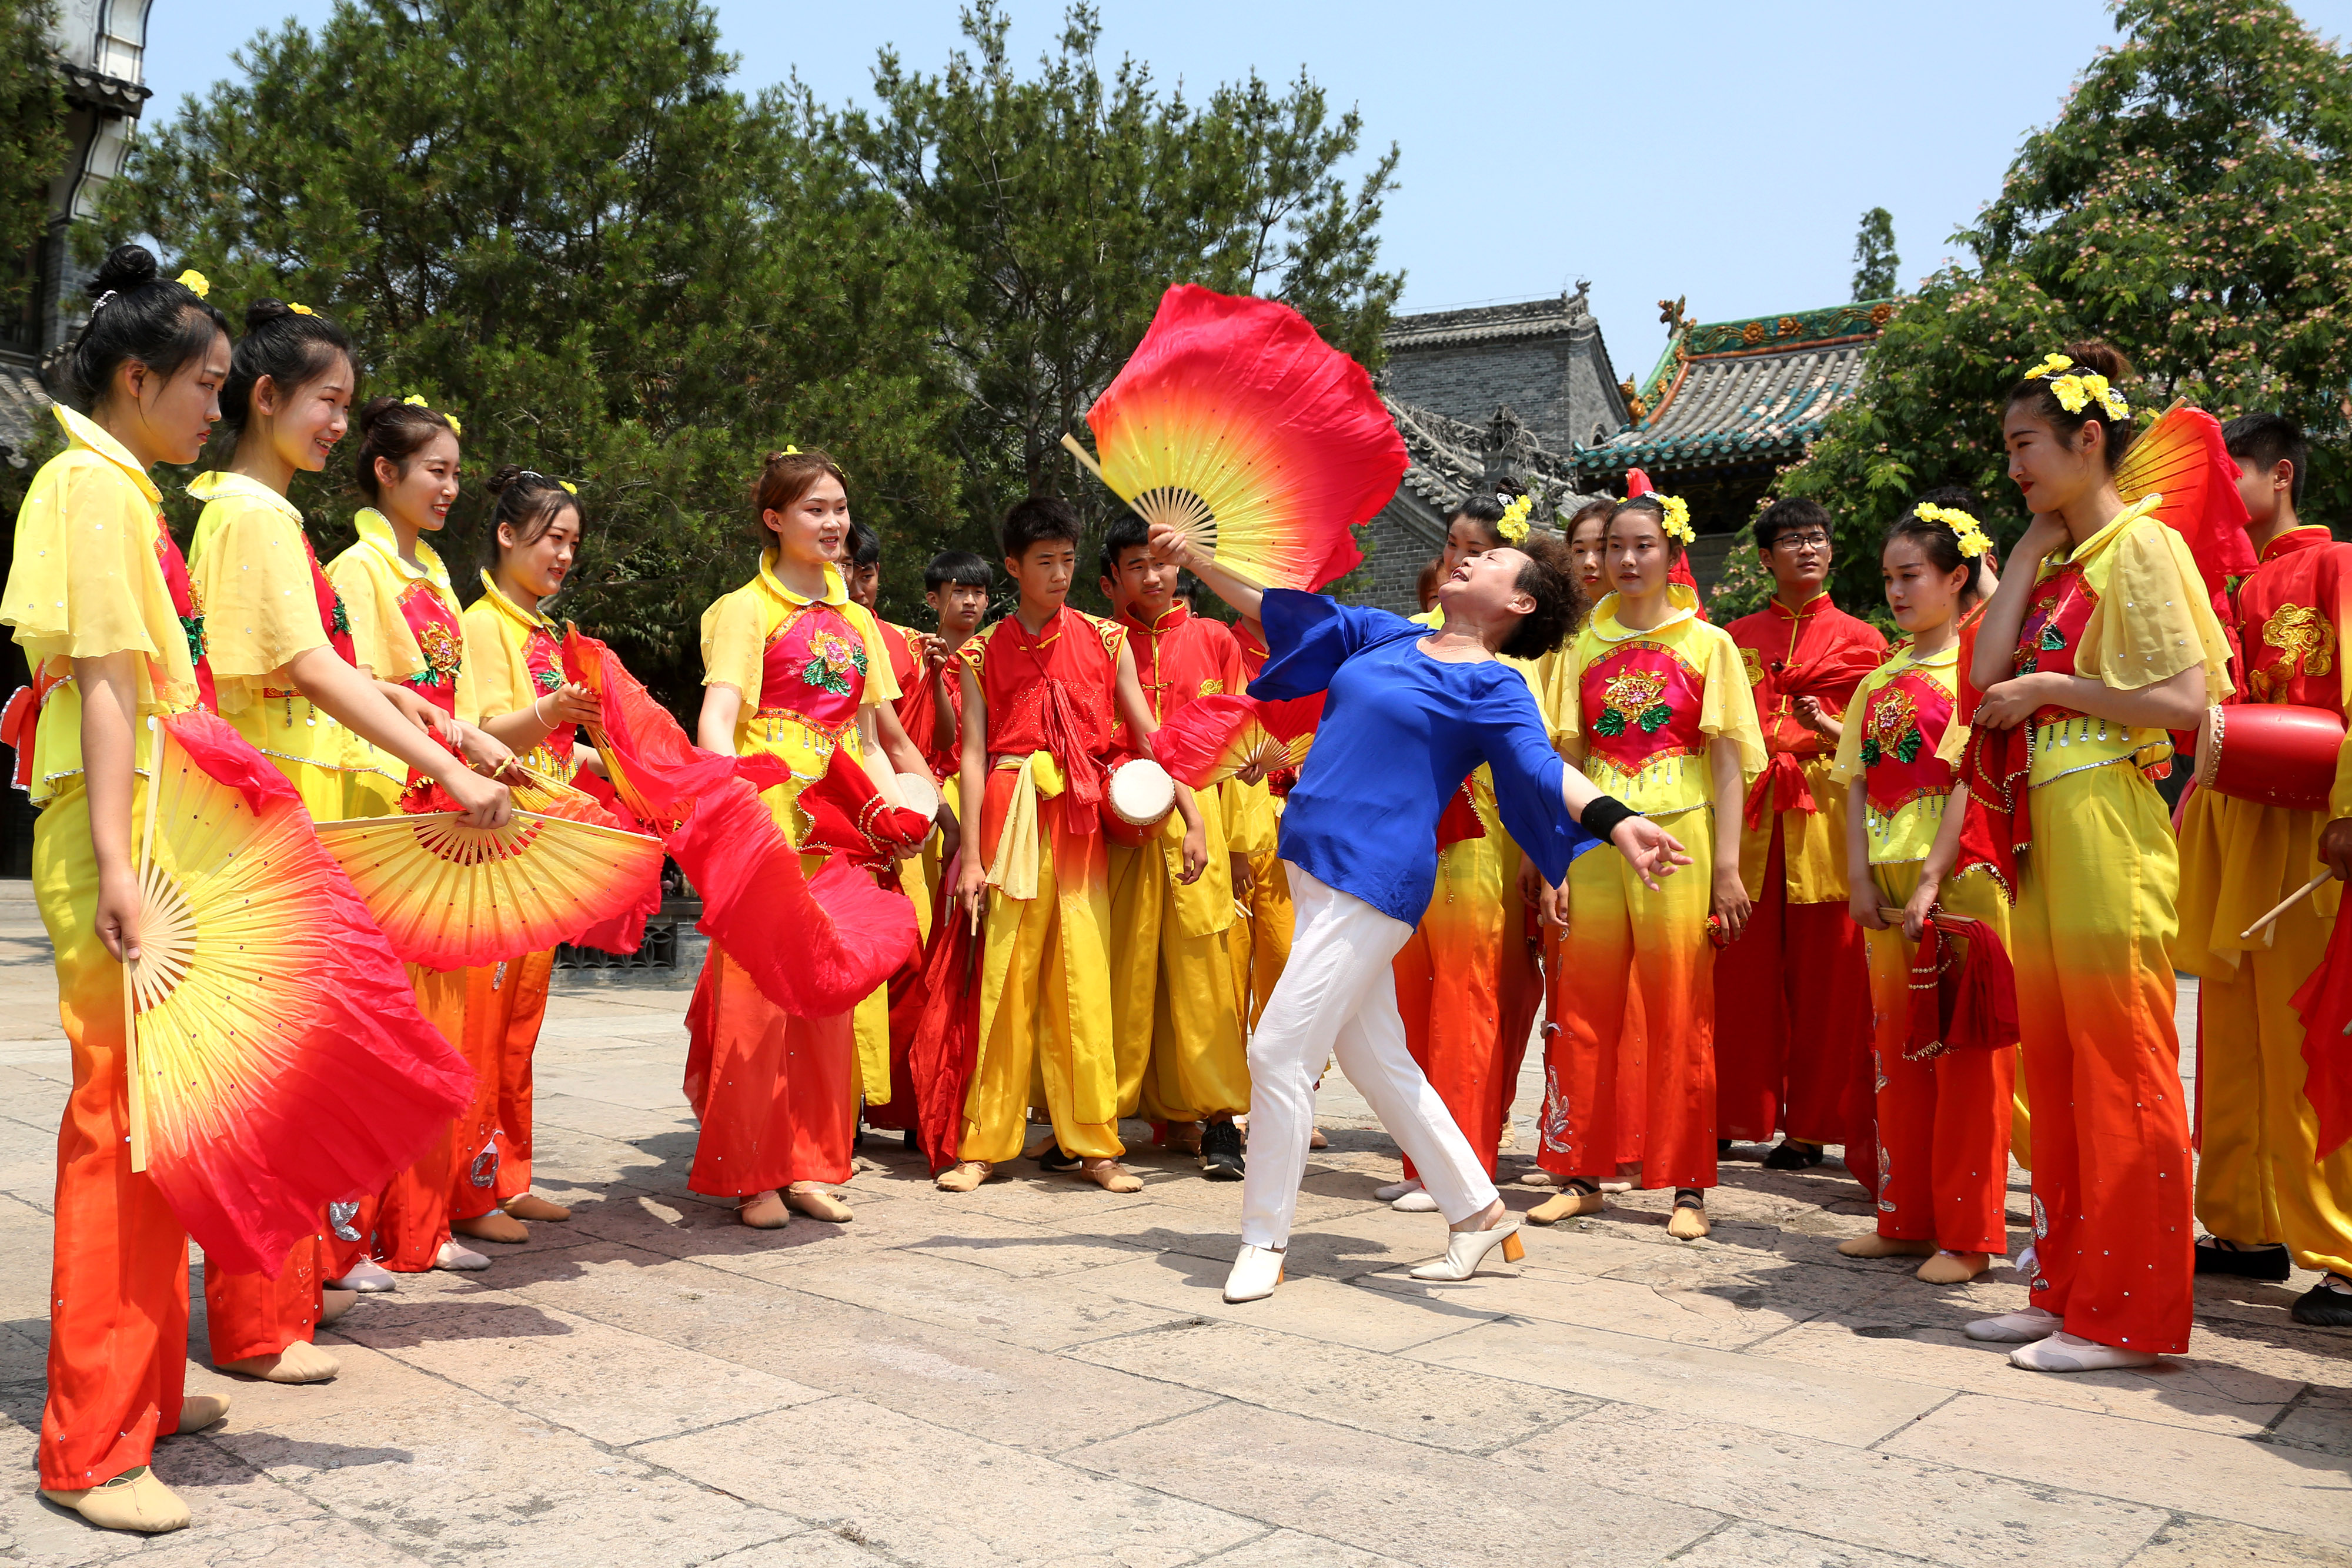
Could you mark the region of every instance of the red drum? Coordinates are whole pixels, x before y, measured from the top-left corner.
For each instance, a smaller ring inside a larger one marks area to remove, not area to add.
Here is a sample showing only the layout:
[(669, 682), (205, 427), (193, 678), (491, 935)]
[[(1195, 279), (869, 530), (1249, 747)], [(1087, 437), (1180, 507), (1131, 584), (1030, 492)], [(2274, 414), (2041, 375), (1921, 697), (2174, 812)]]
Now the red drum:
[(1105, 831), (1115, 842), (1139, 848), (1156, 839), (1174, 806), (1174, 780), (1156, 760), (1135, 757), (1115, 764), (1109, 771), (1102, 821)]
[(2326, 811), (2347, 727), (2342, 716), (2328, 710), (2292, 705), (2233, 704), (2210, 706), (2198, 732), (2194, 778), (2198, 785), (2232, 797), (2294, 810)]

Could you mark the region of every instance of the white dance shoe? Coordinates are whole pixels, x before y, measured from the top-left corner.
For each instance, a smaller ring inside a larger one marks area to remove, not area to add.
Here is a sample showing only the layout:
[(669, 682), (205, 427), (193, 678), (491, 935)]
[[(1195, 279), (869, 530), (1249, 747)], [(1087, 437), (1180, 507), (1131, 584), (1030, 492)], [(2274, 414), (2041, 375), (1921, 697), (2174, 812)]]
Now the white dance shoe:
[(1406, 1195), (1423, 1190), (1423, 1184), (1416, 1180), (1406, 1179), (1377, 1187), (1373, 1196), (1380, 1201), (1392, 1203)]
[(1969, 1322), (1963, 1331), (1967, 1338), (1982, 1343), (2021, 1344), (2040, 1341), (2058, 1333), (2063, 1326), (2063, 1319), (2041, 1308), (2030, 1306), (2018, 1311)]
[(1398, 1197), (1390, 1205), (1394, 1211), (1407, 1213), (1424, 1213), (1438, 1212), (1439, 1207), (1436, 1199), (1424, 1190), (1417, 1187)]
[(488, 1270), (491, 1261), (487, 1256), (460, 1246), (453, 1240), (443, 1243), (437, 1253), (433, 1267), (436, 1270), (464, 1272), (475, 1272)]
[(351, 1271), (339, 1280), (325, 1281), (325, 1289), (369, 1293), (391, 1292), (396, 1290), (396, 1276), (371, 1260), (362, 1258), (352, 1266)]
[(1239, 1303), (1268, 1298), (1284, 1278), (1284, 1254), (1281, 1250), (1245, 1244), (1241, 1247), (1223, 1288), (1223, 1298), (1227, 1303)]
[(1499, 1248), (1506, 1261), (1518, 1261), (1524, 1257), (1524, 1243), (1519, 1239), (1519, 1222), (1512, 1218), (1491, 1228), (1478, 1231), (1450, 1231), (1446, 1254), (1443, 1259), (1411, 1270), (1411, 1278), (1427, 1281), (1464, 1281), (1471, 1279), (1490, 1250)]

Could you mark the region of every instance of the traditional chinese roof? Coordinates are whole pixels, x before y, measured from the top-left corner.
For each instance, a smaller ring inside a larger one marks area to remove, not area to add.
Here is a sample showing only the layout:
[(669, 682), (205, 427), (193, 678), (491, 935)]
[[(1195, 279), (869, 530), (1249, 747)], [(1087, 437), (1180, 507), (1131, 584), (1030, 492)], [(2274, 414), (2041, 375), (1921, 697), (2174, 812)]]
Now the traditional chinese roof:
[(1390, 351), (1568, 335), (1590, 329), (1593, 321), (1589, 307), (1589, 284), (1573, 293), (1518, 302), (1417, 314), (1397, 318), (1389, 326), (1383, 338)]
[(1869, 348), (1895, 308), (1883, 299), (1790, 314), (1685, 326), (1676, 332), (1638, 397), (1646, 416), (1609, 440), (1577, 450), (1576, 466), (1590, 482), (1638, 466), (1655, 475), (1733, 465), (1788, 463), (1799, 457), (1832, 412), (1854, 394)]

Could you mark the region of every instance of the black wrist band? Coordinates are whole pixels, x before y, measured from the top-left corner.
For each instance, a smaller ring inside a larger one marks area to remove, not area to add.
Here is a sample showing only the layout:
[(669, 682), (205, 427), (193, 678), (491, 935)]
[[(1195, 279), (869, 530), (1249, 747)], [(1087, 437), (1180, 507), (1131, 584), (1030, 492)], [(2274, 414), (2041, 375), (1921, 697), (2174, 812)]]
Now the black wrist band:
[(1640, 815), (1617, 800), (1601, 794), (1588, 803), (1580, 814), (1580, 825), (1589, 835), (1603, 841), (1609, 840), (1615, 827), (1625, 819)]

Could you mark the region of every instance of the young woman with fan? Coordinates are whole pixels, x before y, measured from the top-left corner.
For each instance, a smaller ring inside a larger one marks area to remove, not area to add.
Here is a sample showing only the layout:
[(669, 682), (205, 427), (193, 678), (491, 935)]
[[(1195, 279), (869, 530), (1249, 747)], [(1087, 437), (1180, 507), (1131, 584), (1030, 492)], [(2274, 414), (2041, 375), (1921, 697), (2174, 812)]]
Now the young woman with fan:
[(1244, 1241), (1223, 1291), (1232, 1302), (1263, 1299), (1277, 1287), (1311, 1134), (1315, 1078), (1331, 1053), (1415, 1163), (1450, 1225), (1446, 1258), (1413, 1270), (1420, 1280), (1467, 1281), (1493, 1248), (1518, 1257), (1517, 1230), (1475, 1152), (1406, 1048), (1391, 962), (1429, 905), (1440, 814), (1475, 766), (1492, 765), (1499, 812), (1549, 879), (1565, 876), (1570, 861), (1605, 840), (1616, 845), (1646, 880), (1689, 862), (1671, 835), (1612, 801), (1555, 753), (1531, 690), (1502, 655), (1531, 661), (1554, 649), (1576, 621), (1580, 601), (1559, 541), (1538, 538), (1464, 558), (1441, 590), (1442, 630), (1299, 591), (1256, 589), (1164, 526), (1153, 528), (1154, 549), (1192, 570), (1219, 596), (1265, 626), (1273, 655), (1251, 688), (1254, 698), (1291, 699), (1326, 691), (1325, 720), (1283, 817), (1281, 855), (1288, 862), (1298, 918), (1289, 963), (1250, 1043), (1252, 1156), (1244, 1186)]
[[(429, 407), (421, 396), (372, 398), (357, 417), (361, 438), (354, 476), (359, 489), (374, 503), (354, 516), (357, 540), (325, 569), (350, 620), (355, 662), (379, 679), (405, 686), (429, 703), (469, 764), (485, 773), (502, 773), (514, 758), (510, 749), (473, 723), (479, 713), (457, 595), (449, 573), (425, 536), (440, 531), (459, 489), (460, 427), (453, 417)], [(451, 1204), (471, 1170), (458, 1161), (457, 1126), (450, 1134), (394, 1179), (378, 1197), (371, 1240), (364, 1207), (335, 1232), (342, 1278), (365, 1290), (390, 1288), (372, 1261), (393, 1273), (485, 1270), (489, 1260), (454, 1240)], [(477, 1070), (495, 1085), (496, 1058), (468, 1034), (470, 970), (408, 966), (420, 1009)], [(397, 815), (410, 773), (399, 758), (362, 738), (354, 745), (348, 778), (347, 819)]]
[[(1059, 497), (1031, 497), (1010, 508), (1003, 528), (1003, 561), (1020, 593), (1014, 612), (994, 622), (960, 650), (964, 697), (961, 799), (978, 824), (963, 855), (957, 895), (969, 918), (984, 923), (977, 1051), (954, 1165), (934, 1178), (942, 1191), (971, 1191), (1023, 1150), (1034, 1075), (1041, 1075), (1055, 1140), (1040, 1155), (1116, 1194), (1140, 1190), (1140, 1180), (1118, 1164), (1121, 1082), (1111, 1019), (1108, 861), (1101, 822), (1116, 725), (1146, 740), (1158, 729), (1143, 695), (1123, 627), (1067, 607), (1083, 529), (1076, 510)], [(1185, 821), (1181, 883), (1195, 882), (1206, 868), (1205, 830), (1191, 791), (1178, 785), (1174, 810)]]
[[(1435, 885), (1413, 935), (1393, 960), (1398, 999), (1409, 1049), (1492, 1177), (1518, 1069), (1542, 1001), (1542, 972), (1528, 948), (1529, 913), (1520, 885), (1521, 851), (1509, 834), (1496, 803), (1491, 768), (1481, 765), (1465, 783), (1465, 798), (1479, 831), (1441, 843)], [(1506, 546), (1507, 529), (1526, 537), (1525, 506), (1513, 512), (1497, 495), (1468, 496), (1451, 517), (1436, 576), (1443, 585), (1464, 561)], [(1408, 1155), (1400, 1180), (1375, 1192), (1402, 1212), (1430, 1212), (1438, 1207)], [(1531, 693), (1542, 690), (1535, 662), (1504, 656), (1503, 663), (1528, 678)], [(1412, 618), (1426, 627), (1443, 628), (1447, 614), (1441, 606)]]
[(1873, 1009), (1876, 1170), (1854, 1174), (1875, 1190), (1875, 1231), (1840, 1242), (1839, 1253), (1860, 1258), (1920, 1257), (1917, 1278), (1933, 1284), (1966, 1283), (2007, 1252), (2006, 1201), (2016, 1058), (2014, 1048), (1954, 1050), (1914, 1061), (1910, 1027), (1914, 950), (1932, 911), (1980, 921), (2006, 944), (2009, 909), (2000, 887), (1979, 867), (1951, 877), (1968, 798), (1950, 764), (1937, 755), (1957, 701), (1962, 619), (1980, 600), (1989, 538), (1971, 514), (1920, 502), (1887, 529), (1881, 564), (1889, 609), (1906, 637), (1861, 682), (1845, 710), (1831, 777), (1848, 791), (1843, 830), (1852, 920), (1866, 936)]
[[(579, 739), (577, 727), (601, 716), (593, 694), (562, 677), (562, 632), (538, 608), (561, 590), (572, 570), (583, 525), (573, 487), (558, 479), (509, 463), (493, 474), (487, 486), (493, 500), (484, 553), (491, 562), (481, 573), (484, 591), (462, 616), (467, 661), (473, 670), (482, 728), (512, 750), (527, 771), (557, 786), (569, 786), (583, 766), (595, 766), (593, 749)], [(469, 1239), (511, 1245), (528, 1239), (524, 1221), (567, 1222), (571, 1212), (531, 1192), (532, 1061), (545, 1009), (555, 951), (547, 947), (477, 973), (469, 994), (467, 1028), (481, 1036), (482, 1054), (497, 1061), (495, 1094), (479, 1095), (473, 1126), (461, 1128), (456, 1160), (462, 1175), (452, 1197), (452, 1230)]]
[(1688, 846), (1699, 870), (1660, 889), (1602, 858), (1581, 861), (1565, 884), (1545, 889), (1546, 916), (1567, 925), (1551, 988), (1546, 1102), (1539, 1131), (1538, 1165), (1562, 1181), (1564, 1191), (1529, 1214), (1540, 1225), (1605, 1207), (1600, 1185), (1638, 1164), (1640, 1186), (1674, 1191), (1668, 1234), (1685, 1240), (1708, 1234), (1703, 1193), (1716, 1184), (1713, 938), (1738, 941), (1749, 909), (1738, 859), (1746, 785), (1765, 764), (1762, 739), (1738, 650), (1726, 632), (1698, 618), (1696, 596), (1670, 578), (1693, 534), (1682, 502), (1651, 493), (1619, 504), (1607, 530), (1612, 594), (1601, 601), (1553, 668), (1549, 713), (1556, 738), (1570, 759)]
[[(761, 560), (754, 580), (714, 602), (701, 618), (705, 688), (696, 739), (708, 749), (730, 754), (764, 753), (783, 759), (793, 777), (762, 795), (778, 825), (797, 843), (806, 837), (795, 800), (803, 786), (822, 777), (837, 747), (864, 764), (884, 800), (898, 803), (894, 767), (921, 768), (919, 756), (885, 760), (877, 712), (898, 695), (877, 624), (848, 594), (842, 571), (851, 519), (843, 472), (824, 452), (771, 452), (752, 489)], [(782, 1228), (793, 1209), (836, 1224), (850, 1220), (851, 1210), (824, 1189), (849, 1180), (861, 1080), (852, 1014), (814, 1019), (786, 1015), (761, 993), (747, 972), (714, 942), (688, 1015), (690, 1046), (684, 1087), (702, 1123), (689, 1183), (695, 1191), (737, 1199), (741, 1222), (757, 1229)]]
[[(341, 601), (317, 562), (289, 491), (295, 474), (320, 471), (346, 431), (355, 372), (350, 339), (329, 317), (267, 298), (252, 306), (220, 393), (222, 430), (234, 444), (227, 468), (197, 476), (189, 493), (206, 503), (194, 529), (188, 563), (195, 594), (209, 609), (207, 652), (223, 716), (293, 783), (313, 821), (332, 821), (345, 815), (345, 765), (353, 735), (437, 781), (463, 809), (490, 810), (505, 800), (506, 788), (473, 773), (381, 685), (353, 667), (352, 640)], [(320, 1381), (336, 1375), (336, 1359), (310, 1343), (315, 1327), (348, 1307), (354, 1296), (340, 1289), (323, 1301), (322, 1281), (341, 1276), (331, 1234), (356, 1239), (358, 1210), (337, 1203), (322, 1218), (321, 1235), (299, 1245), (277, 1278), (206, 1267), (207, 1325), (215, 1366), (283, 1384)], [(413, 694), (402, 694), (407, 707), (430, 707)]]
[(2192, 1168), (2173, 1016), (2178, 853), (2164, 804), (2144, 769), (2170, 757), (2168, 730), (2191, 729), (2231, 687), (2228, 644), (2187, 541), (2153, 513), (2162, 496), (2124, 504), (2115, 472), (2135, 433), (2121, 385), (2131, 368), (2111, 346), (2088, 342), (2047, 358), (2011, 386), (2002, 418), (2010, 472), (2033, 517), (1977, 630), (1969, 683), (1983, 693), (1970, 718), (1963, 771), (1981, 803), (1979, 762), (2022, 726), (2031, 737), (2023, 810), (1998, 825), (2017, 866), (2012, 949), (2024, 1065), (2035, 1113), (2032, 1306), (1967, 1325), (1969, 1338), (2017, 1345), (2012, 1364), (2050, 1373), (2137, 1366), (2187, 1348), (2192, 1312)]

